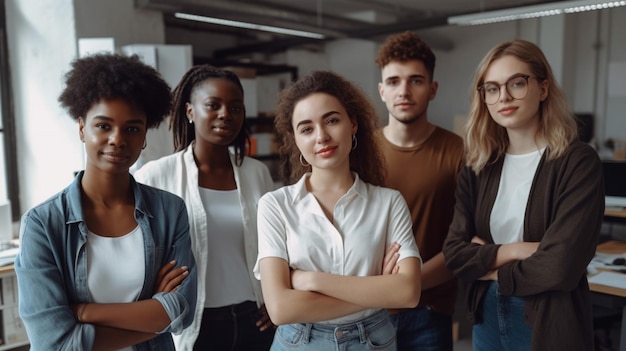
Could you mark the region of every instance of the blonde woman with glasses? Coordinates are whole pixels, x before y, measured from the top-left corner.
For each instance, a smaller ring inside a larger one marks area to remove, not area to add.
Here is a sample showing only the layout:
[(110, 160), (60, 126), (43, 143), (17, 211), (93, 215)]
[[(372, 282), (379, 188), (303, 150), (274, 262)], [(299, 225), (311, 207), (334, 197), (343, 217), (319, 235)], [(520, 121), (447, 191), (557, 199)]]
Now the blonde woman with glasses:
[(564, 94), (558, 85), (543, 52), (534, 44), (520, 39), (498, 45), (487, 54), (476, 71), (466, 134), (466, 166), (459, 175), (454, 216), (443, 250), (447, 265), (466, 286), (468, 308), (473, 320), (473, 347), (474, 351), (489, 350), (593, 350), (593, 333), (590, 295), (586, 276), (586, 267), (594, 254), (604, 211), (604, 199), (601, 164), (597, 153), (589, 146), (577, 140), (577, 129), (574, 117), (568, 110)]

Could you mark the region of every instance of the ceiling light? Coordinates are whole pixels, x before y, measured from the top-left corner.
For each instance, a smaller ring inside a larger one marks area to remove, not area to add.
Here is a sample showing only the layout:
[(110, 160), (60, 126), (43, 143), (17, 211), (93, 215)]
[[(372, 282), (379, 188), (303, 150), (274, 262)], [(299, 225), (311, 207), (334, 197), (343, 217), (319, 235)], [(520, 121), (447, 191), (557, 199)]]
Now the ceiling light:
[(202, 22), (227, 26), (249, 29), (269, 32), (303, 37), (317, 39), (325, 39), (324, 35), (317, 33), (303, 31), (278, 27), (250, 23), (230, 20), (183, 13), (175, 13), (174, 16), (178, 18)]
[(547, 16), (596, 10), (626, 6), (626, 0), (613, 1), (591, 0), (581, 0), (579, 1), (564, 1), (552, 3), (521, 7), (456, 16), (452, 16), (448, 18), (448, 24), (463, 25), (472, 25), (485, 24), (515, 20), (535, 18)]

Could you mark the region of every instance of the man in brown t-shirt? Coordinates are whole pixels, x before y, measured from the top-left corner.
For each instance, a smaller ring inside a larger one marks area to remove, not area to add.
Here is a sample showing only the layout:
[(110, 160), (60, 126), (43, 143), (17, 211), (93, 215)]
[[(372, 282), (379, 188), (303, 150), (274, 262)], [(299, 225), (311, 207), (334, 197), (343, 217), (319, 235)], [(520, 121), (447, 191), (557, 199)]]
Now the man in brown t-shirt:
[(390, 312), (397, 329), (398, 350), (452, 350), (452, 315), (456, 299), (456, 281), (451, 272), (445, 268), (442, 247), (452, 219), (457, 175), (463, 162), (463, 141), (459, 136), (429, 122), (427, 115), (428, 103), (436, 97), (438, 83), (433, 80), (435, 57), (429, 46), (414, 33), (406, 32), (389, 36), (379, 49), (376, 61), (382, 71), (382, 81), (378, 86), (380, 95), (389, 112), (389, 122), (378, 134), (387, 172), (385, 185), (400, 191), (406, 200), (412, 216), (415, 238), (424, 262), (422, 268), (422, 295), (419, 305), (413, 309)]

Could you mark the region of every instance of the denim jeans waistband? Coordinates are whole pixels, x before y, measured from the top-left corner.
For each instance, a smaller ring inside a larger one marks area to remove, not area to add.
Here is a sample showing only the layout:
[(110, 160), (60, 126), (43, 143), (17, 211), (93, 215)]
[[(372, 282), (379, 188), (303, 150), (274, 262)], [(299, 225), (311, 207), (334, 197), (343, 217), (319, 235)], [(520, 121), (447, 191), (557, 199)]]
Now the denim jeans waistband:
[(256, 302), (252, 301), (245, 301), (241, 303), (221, 307), (209, 308), (204, 308), (203, 315), (211, 319), (227, 319), (231, 318), (235, 316), (246, 314), (255, 313), (258, 309)]
[(370, 316), (358, 321), (347, 323), (338, 324), (312, 323), (301, 324), (303, 328), (305, 344), (310, 339), (311, 335), (315, 335), (334, 339), (338, 342), (349, 339), (359, 338), (361, 342), (365, 342), (367, 338), (367, 333), (368, 331), (386, 323), (390, 323), (389, 318), (388, 311), (383, 309)]

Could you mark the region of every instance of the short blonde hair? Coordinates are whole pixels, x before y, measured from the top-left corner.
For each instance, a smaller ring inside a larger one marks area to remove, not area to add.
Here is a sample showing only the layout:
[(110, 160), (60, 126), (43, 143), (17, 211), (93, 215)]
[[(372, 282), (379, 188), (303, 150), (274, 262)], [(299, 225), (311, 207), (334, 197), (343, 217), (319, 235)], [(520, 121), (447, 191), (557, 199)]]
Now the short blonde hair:
[(578, 131), (574, 115), (569, 110), (564, 92), (558, 85), (546, 57), (538, 46), (525, 40), (515, 40), (499, 44), (487, 53), (478, 66), (475, 73), (470, 95), (470, 113), (466, 128), (465, 142), (466, 148), (466, 162), (477, 174), (489, 163), (503, 157), (509, 144), (508, 136), (505, 128), (497, 124), (491, 117), (486, 105), (483, 101), (477, 88), (484, 83), (484, 75), (492, 62), (504, 56), (513, 56), (528, 64), (532, 75), (536, 77), (538, 82), (548, 81), (548, 94), (545, 100), (540, 104), (539, 113), (540, 120), (538, 134), (543, 136), (547, 142), (546, 155), (548, 159), (555, 159), (562, 155), (572, 142), (576, 140)]

